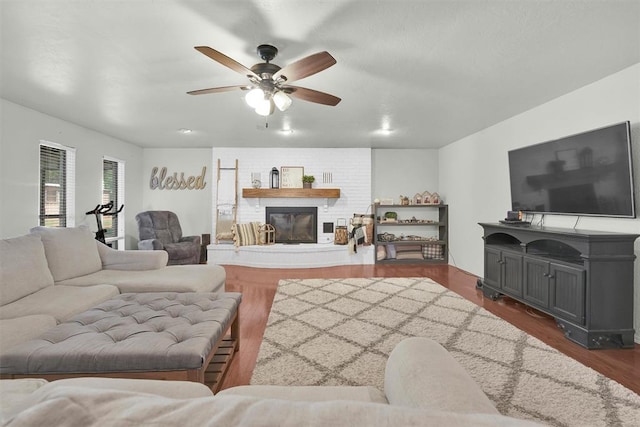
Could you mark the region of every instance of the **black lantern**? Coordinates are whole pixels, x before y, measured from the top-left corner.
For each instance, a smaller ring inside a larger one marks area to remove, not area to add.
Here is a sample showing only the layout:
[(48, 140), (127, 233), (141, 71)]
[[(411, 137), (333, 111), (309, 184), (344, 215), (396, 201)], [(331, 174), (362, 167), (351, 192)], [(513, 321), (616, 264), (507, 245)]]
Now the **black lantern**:
[(270, 188), (275, 189), (279, 188), (279, 172), (277, 168), (273, 167), (270, 173)]

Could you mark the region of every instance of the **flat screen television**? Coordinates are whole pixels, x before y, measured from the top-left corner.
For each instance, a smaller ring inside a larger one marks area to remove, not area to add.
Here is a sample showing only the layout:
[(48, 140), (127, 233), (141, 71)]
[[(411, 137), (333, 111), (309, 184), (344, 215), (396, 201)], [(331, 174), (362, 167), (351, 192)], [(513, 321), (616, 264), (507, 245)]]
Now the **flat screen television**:
[(633, 165), (629, 122), (623, 122), (601, 128), (513, 150), (508, 152), (512, 210), (524, 212), (636, 218), (634, 196)]

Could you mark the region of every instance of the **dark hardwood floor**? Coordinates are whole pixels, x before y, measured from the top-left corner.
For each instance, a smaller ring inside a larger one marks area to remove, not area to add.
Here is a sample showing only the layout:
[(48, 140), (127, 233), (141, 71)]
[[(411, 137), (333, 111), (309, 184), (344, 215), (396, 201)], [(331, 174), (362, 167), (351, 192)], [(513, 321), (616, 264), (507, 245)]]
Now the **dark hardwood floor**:
[(225, 266), (227, 274), (226, 289), (243, 293), (243, 300), (240, 309), (240, 331), (241, 349), (233, 360), (222, 388), (249, 384), (255, 364), (278, 281), (282, 279), (295, 278), (391, 277), (429, 277), (452, 291), (473, 302), (558, 350), (640, 394), (640, 345), (636, 344), (634, 349), (594, 350), (587, 350), (565, 338), (551, 317), (527, 307), (512, 299), (504, 298), (494, 302), (484, 297), (481, 291), (476, 289), (477, 277), (458, 268), (447, 265), (402, 265), (394, 266), (359, 265), (322, 268), (298, 269), (264, 269), (235, 266)]

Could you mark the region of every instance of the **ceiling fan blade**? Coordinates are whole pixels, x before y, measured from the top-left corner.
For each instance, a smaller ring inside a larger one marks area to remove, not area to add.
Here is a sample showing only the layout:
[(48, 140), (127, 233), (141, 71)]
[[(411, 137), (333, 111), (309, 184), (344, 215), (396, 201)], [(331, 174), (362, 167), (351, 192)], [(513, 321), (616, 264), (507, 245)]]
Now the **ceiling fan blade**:
[(251, 77), (253, 77), (259, 80), (261, 79), (258, 75), (248, 68), (231, 58), (218, 51), (206, 46), (196, 46), (195, 49), (212, 59), (229, 68), (241, 74)]
[(273, 79), (276, 80), (280, 77), (284, 77), (289, 82), (304, 78), (319, 72), (334, 65), (336, 61), (328, 52), (324, 51), (306, 57), (292, 63), (279, 70), (273, 75)]
[(239, 90), (247, 90), (252, 87), (245, 85), (236, 85), (234, 86), (229, 86), (212, 88), (196, 90), (187, 92), (187, 94), (192, 95), (198, 95), (214, 93), (225, 92), (241, 89)]
[(293, 97), (310, 102), (333, 106), (337, 105), (341, 100), (341, 98), (322, 92), (314, 90), (296, 86), (283, 86), (282, 89), (286, 93)]

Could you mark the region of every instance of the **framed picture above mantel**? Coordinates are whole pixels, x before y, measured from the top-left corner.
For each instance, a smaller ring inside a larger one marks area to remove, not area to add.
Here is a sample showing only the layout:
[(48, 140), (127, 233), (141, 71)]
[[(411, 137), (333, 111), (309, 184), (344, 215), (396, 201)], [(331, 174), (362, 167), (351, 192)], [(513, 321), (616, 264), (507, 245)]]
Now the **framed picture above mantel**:
[(302, 179), (304, 174), (304, 167), (298, 166), (282, 166), (280, 171), (281, 179), (281, 183), (280, 187), (284, 189), (287, 188), (303, 188), (303, 183)]

